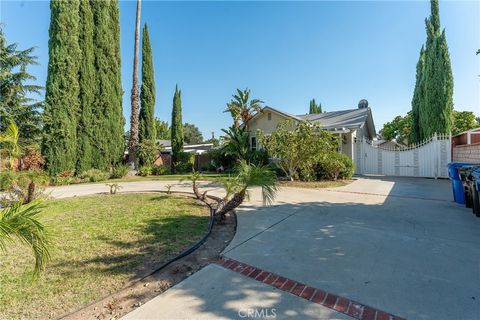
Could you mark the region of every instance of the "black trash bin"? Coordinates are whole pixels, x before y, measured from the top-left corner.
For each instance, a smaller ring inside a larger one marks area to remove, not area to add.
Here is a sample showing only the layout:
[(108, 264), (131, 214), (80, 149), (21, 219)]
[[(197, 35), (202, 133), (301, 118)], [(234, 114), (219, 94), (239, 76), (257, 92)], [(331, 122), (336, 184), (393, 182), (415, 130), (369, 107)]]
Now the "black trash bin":
[(479, 169), (480, 165), (474, 165), (472, 166), (466, 166), (458, 168), (459, 175), (463, 185), (463, 189), (465, 201), (465, 206), (468, 208), (473, 208), (473, 198), (475, 190), (474, 181), (472, 174), (473, 171)]
[(473, 185), (474, 185), (472, 201), (472, 209), (474, 214), (478, 217), (480, 217), (480, 169), (475, 169), (477, 170), (472, 171), (471, 175), (473, 179)]

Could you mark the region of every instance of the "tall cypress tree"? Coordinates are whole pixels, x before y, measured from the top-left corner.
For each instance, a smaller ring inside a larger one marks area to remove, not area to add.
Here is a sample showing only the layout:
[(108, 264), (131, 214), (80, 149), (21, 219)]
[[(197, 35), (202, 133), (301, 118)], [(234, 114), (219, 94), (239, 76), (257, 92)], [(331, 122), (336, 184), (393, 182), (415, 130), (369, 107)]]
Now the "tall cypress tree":
[(81, 61), (81, 53), (78, 41), (79, 25), (79, 0), (64, 1), (54, 0), (50, 2), (51, 18), (49, 33), (49, 59), (45, 101), (44, 122), (44, 135), (42, 145), (42, 152), (46, 159), (46, 169), (51, 174), (67, 171), (74, 172), (76, 164), (77, 138), (77, 116), (79, 108), (79, 83), (78, 79), (79, 67), (79, 61)]
[(139, 115), (139, 141), (148, 140), (155, 140), (156, 136), (154, 113), (155, 99), (155, 90), (154, 69), (149, 34), (147, 25), (145, 24), (143, 29), (142, 42), (142, 74), (141, 97), (140, 95), (141, 103), (141, 107)]
[(421, 105), (423, 100), (424, 90), (423, 75), (425, 64), (425, 51), (423, 46), (422, 46), (416, 68), (416, 81), (412, 103), (412, 114), (411, 135), (410, 140), (413, 142), (418, 142), (422, 140), (420, 129), (420, 113)]
[(123, 132), (124, 120), (122, 112), (122, 91), (120, 73), (120, 47), (118, 2), (115, 0), (110, 1), (91, 1), (94, 23), (95, 27), (94, 31), (95, 57), (95, 99), (92, 112), (94, 116), (93, 127), (93, 161), (92, 165), (96, 168), (105, 170), (120, 160), (123, 153)]
[(173, 157), (172, 159), (174, 164), (177, 160), (178, 153), (183, 150), (184, 141), (183, 128), (182, 118), (181, 95), (181, 91), (179, 90), (177, 85), (175, 89), (175, 92), (173, 100), (172, 116), (171, 135), (171, 141)]
[(95, 89), (96, 85), (95, 76), (95, 57), (93, 37), (94, 31), (93, 18), (93, 14), (90, 1), (80, 1), (79, 16), (80, 21), (79, 28), (79, 44), (82, 51), (82, 56), (80, 62), (79, 76), (80, 94), (80, 111), (77, 130), (78, 147), (77, 156), (77, 173), (80, 173), (93, 167), (93, 138), (95, 134), (93, 109), (95, 98)]
[(322, 109), (321, 104), (317, 104), (314, 98), (310, 102), (309, 114), (314, 114), (321, 113), (322, 111)]
[(426, 20), (427, 40), (425, 52), (425, 68), (423, 74), (424, 80), (424, 94), (420, 112), (420, 122), (421, 138), (428, 138), (435, 133), (450, 133), (452, 126), (453, 94), (453, 77), (448, 49), (445, 33), (440, 31), (440, 22), (438, 0), (431, 0), (431, 14), (430, 18)]
[(109, 146), (109, 164), (114, 165), (120, 162), (125, 152), (124, 137), (124, 131), (125, 121), (122, 104), (123, 89), (121, 79), (121, 59), (120, 36), (120, 17), (118, 4), (118, 0), (110, 0), (110, 25), (113, 41), (112, 51), (110, 54), (112, 58), (111, 65), (111, 83), (113, 87), (111, 106), (111, 115), (110, 126), (111, 130)]

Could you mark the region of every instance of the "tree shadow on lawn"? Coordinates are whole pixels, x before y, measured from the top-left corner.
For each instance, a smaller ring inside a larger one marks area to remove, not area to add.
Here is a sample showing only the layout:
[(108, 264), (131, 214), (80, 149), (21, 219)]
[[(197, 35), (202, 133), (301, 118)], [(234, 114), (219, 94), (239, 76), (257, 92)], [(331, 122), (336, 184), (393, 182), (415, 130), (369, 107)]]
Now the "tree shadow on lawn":
[(102, 273), (106, 275), (118, 275), (122, 274), (129, 275), (129, 281), (138, 279), (147, 275), (169, 259), (175, 256), (190, 246), (197, 241), (207, 232), (209, 216), (201, 216), (189, 215), (183, 216), (150, 219), (137, 228), (143, 236), (140, 240), (126, 241), (103, 237), (96, 238), (111, 246), (109, 252), (99, 252), (97, 256), (92, 258), (79, 261), (67, 261), (55, 265), (61, 269), (68, 269), (62, 274), (66, 277), (81, 273)]

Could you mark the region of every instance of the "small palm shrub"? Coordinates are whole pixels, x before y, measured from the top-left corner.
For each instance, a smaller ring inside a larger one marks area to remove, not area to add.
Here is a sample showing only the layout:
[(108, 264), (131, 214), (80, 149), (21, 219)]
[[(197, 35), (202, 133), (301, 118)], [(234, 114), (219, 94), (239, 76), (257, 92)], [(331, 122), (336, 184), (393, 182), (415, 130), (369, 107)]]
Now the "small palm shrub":
[(90, 169), (80, 174), (79, 178), (87, 182), (95, 182), (107, 180), (110, 176), (109, 173), (96, 169)]
[(121, 186), (117, 183), (112, 183), (110, 184), (106, 184), (106, 186), (108, 186), (110, 190), (109, 191), (111, 195), (115, 195), (119, 189), (120, 190), (123, 187)]
[(137, 174), (140, 176), (144, 177), (148, 176), (152, 174), (152, 166), (148, 165), (145, 165), (140, 167)]
[[(268, 205), (272, 203), (276, 196), (277, 189), (276, 184), (276, 177), (274, 172), (267, 166), (250, 164), (243, 160), (238, 164), (238, 174), (235, 178), (235, 182), (231, 181), (223, 185), (228, 192), (233, 193), (233, 195), (216, 214), (221, 217), (242, 204), (245, 199), (249, 196), (248, 192), (249, 188), (257, 186), (261, 187), (263, 204)], [(226, 189), (230, 187), (230, 191)]]

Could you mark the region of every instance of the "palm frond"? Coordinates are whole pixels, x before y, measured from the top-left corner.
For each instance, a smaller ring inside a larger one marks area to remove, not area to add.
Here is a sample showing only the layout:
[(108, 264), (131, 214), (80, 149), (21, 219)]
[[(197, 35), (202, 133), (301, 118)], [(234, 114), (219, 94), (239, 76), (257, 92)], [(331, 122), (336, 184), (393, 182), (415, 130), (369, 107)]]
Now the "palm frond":
[(49, 242), (47, 238), (47, 233), (42, 223), (37, 220), (37, 216), (41, 213), (42, 205), (38, 202), (28, 205), (22, 205), (20, 201), (10, 207), (0, 210), (0, 250), (4, 252), (8, 249), (7, 245), (17, 239), (22, 243), (30, 247), (35, 258), (35, 263), (33, 275), (35, 279), (45, 268), (46, 264), (50, 259), (49, 246)]
[(262, 200), (264, 205), (271, 205), (275, 198), (278, 190), (276, 184), (276, 178), (275, 174), (269, 167), (261, 165), (249, 164), (245, 161), (241, 161), (238, 166), (239, 175), (238, 178), (242, 183), (247, 191), (251, 187), (258, 186), (262, 188)]

